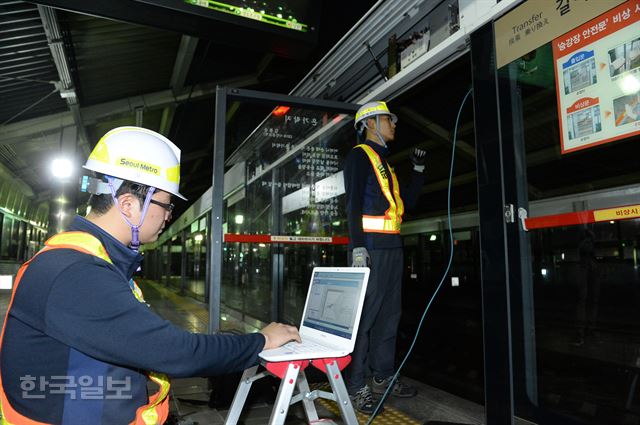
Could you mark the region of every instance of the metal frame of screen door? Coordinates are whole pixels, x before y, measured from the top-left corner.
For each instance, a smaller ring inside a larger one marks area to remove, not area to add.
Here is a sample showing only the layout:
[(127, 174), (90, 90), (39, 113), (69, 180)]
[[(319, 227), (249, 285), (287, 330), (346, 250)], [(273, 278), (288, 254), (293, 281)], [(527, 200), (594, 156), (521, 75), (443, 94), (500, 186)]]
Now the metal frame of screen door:
[(516, 416), (542, 423), (580, 424), (571, 418), (541, 409), (538, 400), (534, 305), (531, 276), (531, 255), (529, 237), (516, 216), (518, 207), (528, 207), (527, 171), (522, 94), (515, 78), (518, 64), (514, 62), (499, 69), (495, 66), (495, 37), (493, 23), (487, 23), (471, 35), (472, 76), (473, 82), (480, 233), (485, 389), (485, 424), (490, 425), (514, 424)]
[[(212, 195), (211, 203), (209, 242), (209, 262), (210, 266), (208, 279), (209, 295), (209, 333), (214, 333), (220, 331), (220, 293), (222, 277), (223, 245), (224, 241), (223, 228), (223, 209), (226, 130), (227, 107), (231, 101), (241, 101), (254, 104), (263, 104), (276, 106), (282, 105), (342, 113), (355, 114), (359, 105), (334, 101), (307, 98), (250, 90), (218, 86), (216, 90), (215, 116), (214, 121)], [(282, 310), (283, 294), (283, 266), (272, 267), (272, 291), (271, 320), (278, 320)], [(283, 253), (282, 244), (274, 244), (272, 251), (273, 263), (281, 266), (282, 262), (277, 256)], [(280, 214), (274, 217), (274, 226), (279, 226)], [(272, 191), (272, 197), (276, 196), (276, 192)], [(279, 205), (279, 201), (272, 204)]]

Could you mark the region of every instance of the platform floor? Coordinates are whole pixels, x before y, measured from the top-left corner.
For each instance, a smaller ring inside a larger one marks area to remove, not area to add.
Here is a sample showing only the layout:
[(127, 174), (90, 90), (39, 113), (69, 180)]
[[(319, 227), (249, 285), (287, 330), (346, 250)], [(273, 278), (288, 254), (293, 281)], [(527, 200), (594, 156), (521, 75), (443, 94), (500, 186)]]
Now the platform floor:
[[(371, 424), (377, 425), (394, 424), (412, 425), (417, 424), (427, 424), (431, 422), (445, 422), (479, 425), (484, 423), (484, 407), (405, 377), (403, 379), (418, 387), (419, 395), (410, 399), (390, 399), (385, 406), (385, 412), (377, 417)], [(150, 281), (139, 282), (147, 300), (158, 314), (184, 328), (194, 332), (206, 332), (208, 320), (207, 305), (187, 297), (180, 297), (174, 290)], [(185, 425), (197, 422), (201, 424), (223, 424), (227, 413), (224, 409), (214, 410), (205, 405), (195, 405), (187, 400), (193, 397), (202, 401), (208, 401), (209, 395), (206, 378), (173, 379), (174, 397), (179, 404), (172, 407), (176, 415), (178, 407)], [(267, 401), (259, 400), (250, 405), (241, 420), (244, 425), (262, 425), (267, 423), (271, 413), (271, 405)], [(334, 419), (337, 423), (341, 423), (337, 406), (331, 401), (317, 400), (316, 404), (320, 417)], [(303, 410), (297, 406), (293, 406), (289, 413), (287, 424), (305, 425)], [(364, 424), (368, 418), (364, 415), (358, 414), (359, 423)]]
[[(454, 425), (460, 424), (479, 425), (484, 424), (484, 407), (477, 404), (405, 377), (403, 379), (416, 386), (419, 392), (416, 397), (408, 399), (391, 399), (387, 401), (384, 412), (373, 421), (372, 425), (400, 424), (404, 425), (441, 424), (450, 423)], [(204, 424), (218, 425), (223, 424), (227, 413), (224, 406), (224, 401), (218, 403), (222, 408), (210, 407), (212, 391), (228, 403), (233, 396), (239, 375), (209, 381), (204, 378), (172, 379), (171, 424), (189, 425)], [(146, 300), (157, 314), (183, 328), (192, 332), (207, 333), (208, 310), (206, 305), (191, 298), (181, 296), (173, 290), (152, 281), (139, 281)], [(276, 379), (270, 384), (260, 385), (254, 384), (250, 398), (239, 423), (245, 425), (263, 425), (268, 423), (277, 386)], [(341, 425), (338, 408), (333, 401), (317, 400), (316, 405), (320, 417), (332, 419)], [(302, 409), (299, 404), (291, 407), (286, 424), (302, 425), (306, 423)], [(0, 290), (0, 310), (3, 320), (10, 296), (9, 290)], [(368, 417), (358, 414), (360, 424), (366, 423)], [(308, 374), (309, 381), (314, 382), (321, 378), (320, 374), (314, 377)], [(317, 381), (316, 386), (328, 385)]]

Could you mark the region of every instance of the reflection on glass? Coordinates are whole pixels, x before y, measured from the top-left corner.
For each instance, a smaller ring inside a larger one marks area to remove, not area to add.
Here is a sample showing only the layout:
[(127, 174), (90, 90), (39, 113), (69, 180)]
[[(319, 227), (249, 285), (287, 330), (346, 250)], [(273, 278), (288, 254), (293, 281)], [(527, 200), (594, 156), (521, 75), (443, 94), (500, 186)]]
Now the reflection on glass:
[[(323, 128), (328, 125), (343, 124), (349, 120), (347, 116), (333, 113), (296, 108), (292, 108), (283, 114), (271, 114), (261, 124), (244, 142), (245, 146), (249, 145), (257, 147), (252, 151), (252, 158), (248, 163), (248, 180), (250, 181), (276, 162), (288, 157), (302, 147), (307, 147), (306, 152), (296, 160), (300, 170), (314, 171), (314, 173), (325, 177), (338, 171), (337, 164), (331, 163), (331, 159), (325, 157), (322, 165), (312, 160), (321, 158), (312, 156), (311, 152), (316, 153), (320, 150), (332, 149), (326, 146), (329, 141), (329, 137), (323, 135)], [(309, 139), (314, 135), (318, 135), (317, 138)]]
[(195, 231), (191, 233), (186, 241), (185, 247), (187, 252), (186, 259), (186, 291), (191, 296), (201, 301), (205, 301), (205, 275), (207, 254), (205, 238), (206, 233), (206, 229), (198, 230), (198, 221), (196, 221)]
[[(483, 354), (479, 233), (477, 227), (454, 229), (454, 256), (450, 272), (429, 311), (415, 347), (402, 373), (427, 384), (480, 404), (484, 404)], [(400, 325), (398, 348), (398, 356), (405, 354), (412, 341), (419, 321), (441, 278), (449, 259), (449, 238), (447, 230), (403, 235), (405, 265), (403, 276), (403, 313)], [(426, 223), (422, 227), (426, 227), (431, 220), (422, 220), (417, 223)]]
[(314, 267), (347, 267), (347, 252), (346, 245), (289, 245), (284, 248), (285, 265), (284, 270), (284, 298), (283, 321), (297, 326), (302, 314), (310, 281), (312, 271)]
[[(574, 408), (575, 400), (592, 404), (595, 410), (617, 411), (616, 415), (637, 411), (633, 406), (632, 378), (640, 355), (640, 315), (637, 308), (639, 278), (637, 260), (637, 250), (640, 233), (640, 219), (625, 222), (599, 223), (587, 226), (575, 226), (537, 231), (532, 241), (538, 365), (538, 381), (541, 405), (574, 417), (578, 417), (586, 423), (602, 423), (597, 415)], [(617, 423), (617, 416), (613, 416), (610, 423)], [(547, 268), (547, 274), (535, 272)]]
[[(247, 128), (238, 149), (228, 156), (227, 167), (244, 161), (247, 170), (243, 196), (228, 197), (225, 209), (226, 233), (252, 235), (284, 235), (304, 237), (321, 237), (344, 236), (346, 232), (341, 161), (351, 142), (353, 130), (348, 124), (352, 118), (340, 114), (323, 111), (292, 107), (274, 109), (254, 128)], [(221, 296), (223, 307), (222, 327), (229, 329), (252, 330), (271, 320), (276, 309), (280, 320), (295, 323), (300, 319), (312, 268), (317, 265), (335, 266), (346, 265), (346, 247), (320, 244), (308, 245), (268, 244), (256, 243), (225, 243), (223, 250), (224, 260)], [(227, 144), (234, 146), (243, 129), (232, 126), (232, 136)], [(274, 284), (282, 288), (282, 301), (273, 298)], [(247, 104), (238, 108), (249, 111)]]
[(5, 215), (2, 222), (2, 236), (0, 242), (0, 257), (3, 259), (11, 259), (11, 242), (12, 228), (14, 220), (10, 217)]
[[(531, 281), (533, 300), (527, 299), (535, 318), (535, 328), (516, 335), (532, 347), (534, 363), (527, 366), (528, 373), (520, 372), (528, 388), (538, 388), (528, 394), (531, 402), (542, 413), (570, 417), (584, 424), (622, 423), (630, 417), (640, 418), (640, 404), (637, 399), (638, 367), (640, 363), (640, 315), (638, 307), (640, 292), (637, 253), (640, 231), (639, 219), (539, 229), (529, 232), (531, 276), (524, 276), (525, 294)], [(527, 56), (537, 58), (534, 71), (524, 57), (502, 71), (504, 79), (515, 79), (522, 99), (522, 111), (527, 169), (521, 177), (526, 178), (531, 216), (577, 212), (637, 203), (633, 190), (640, 181), (637, 160), (637, 136), (571, 153), (561, 154), (560, 147), (557, 99), (554, 79), (547, 78), (552, 72), (554, 64), (546, 44)], [(624, 117), (624, 124), (633, 121), (634, 110), (624, 106), (637, 103), (634, 96), (625, 96), (608, 105), (600, 105), (569, 116), (570, 137), (578, 138), (601, 130), (601, 114)], [(595, 58), (604, 64), (596, 69), (597, 78), (585, 69), (575, 69), (569, 89), (565, 78), (564, 91), (608, 81), (613, 76), (629, 70), (632, 41), (608, 50), (608, 57)]]
[(170, 254), (169, 259), (169, 272), (167, 276), (167, 284), (180, 291), (182, 284), (182, 252), (183, 250), (182, 233), (180, 233), (173, 237), (169, 243)]
[[(223, 250), (223, 269), (221, 293), (222, 313), (221, 328), (249, 331), (258, 329), (270, 322), (271, 310), (272, 271), (271, 266), (271, 246), (254, 243), (225, 243)], [(246, 188), (246, 197), (230, 205), (227, 204), (226, 214), (227, 220), (227, 232), (237, 234), (268, 234), (271, 221), (271, 191), (266, 186), (258, 182)]]

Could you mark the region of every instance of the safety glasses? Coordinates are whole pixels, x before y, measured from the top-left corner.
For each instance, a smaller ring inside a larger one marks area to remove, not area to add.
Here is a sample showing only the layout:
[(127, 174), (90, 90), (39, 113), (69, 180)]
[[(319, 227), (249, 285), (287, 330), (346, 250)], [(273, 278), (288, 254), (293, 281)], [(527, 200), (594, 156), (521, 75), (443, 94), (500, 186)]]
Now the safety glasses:
[(149, 202), (153, 204), (157, 205), (169, 212), (171, 214), (175, 206), (173, 203), (165, 203), (152, 199)]

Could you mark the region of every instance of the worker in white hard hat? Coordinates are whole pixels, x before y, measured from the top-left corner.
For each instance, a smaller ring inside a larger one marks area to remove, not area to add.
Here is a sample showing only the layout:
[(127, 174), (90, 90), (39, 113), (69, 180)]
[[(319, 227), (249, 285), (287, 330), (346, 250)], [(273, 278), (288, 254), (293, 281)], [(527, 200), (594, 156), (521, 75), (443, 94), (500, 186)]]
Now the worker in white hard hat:
[[(172, 196), (185, 199), (179, 192), (180, 150), (170, 141), (158, 133), (138, 127), (121, 127), (108, 132), (96, 145), (84, 167), (97, 173), (99, 177), (83, 178), (83, 190), (93, 194), (90, 200), (91, 211), (86, 218), (76, 217), (68, 230), (50, 238), (43, 249), (24, 265), (17, 275), (0, 342), (0, 408), (4, 424), (126, 424), (147, 425), (164, 423), (168, 415), (169, 377), (208, 376), (242, 370), (257, 363), (259, 352), (299, 338), (296, 328), (274, 322), (257, 333), (238, 336), (194, 334), (177, 327), (152, 312), (132, 278), (142, 259), (138, 252), (139, 245), (156, 240), (173, 210)], [(156, 383), (157, 391), (149, 396), (146, 388), (149, 381)]]
[(410, 156), (413, 168), (410, 184), (401, 187), (394, 171), (387, 161), (389, 143), (394, 142), (397, 116), (390, 112), (385, 102), (375, 101), (364, 105), (356, 112), (355, 125), (359, 142), (350, 152), (345, 161), (344, 172), (347, 217), (349, 230), (349, 263), (355, 267), (370, 267), (371, 271), (366, 296), (351, 364), (347, 372), (347, 387), (355, 407), (363, 413), (371, 414), (376, 406), (374, 397), (385, 393), (386, 389), (390, 386), (389, 394), (398, 397), (414, 397), (418, 391), (400, 380), (392, 380), (394, 373), (396, 336), (401, 314), (401, 288), (403, 269), (403, 253), (400, 229), (405, 208), (411, 208), (418, 199), (424, 180), (426, 152), (421, 149), (412, 149)]

